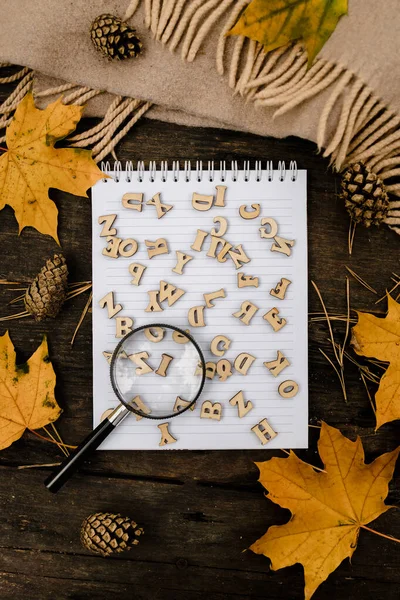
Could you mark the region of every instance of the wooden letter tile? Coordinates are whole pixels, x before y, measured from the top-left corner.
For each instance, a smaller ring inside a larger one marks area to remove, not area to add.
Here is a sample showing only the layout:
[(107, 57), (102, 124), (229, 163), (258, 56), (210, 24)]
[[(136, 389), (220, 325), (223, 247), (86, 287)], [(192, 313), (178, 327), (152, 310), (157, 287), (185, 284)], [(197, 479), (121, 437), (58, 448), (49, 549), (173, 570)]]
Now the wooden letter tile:
[(222, 405), (217, 402), (213, 404), (211, 401), (207, 400), (202, 403), (200, 417), (202, 418), (206, 418), (220, 421), (222, 413)]
[(107, 215), (99, 216), (98, 221), (99, 225), (103, 224), (104, 223), (100, 236), (101, 237), (115, 236), (117, 233), (117, 229), (112, 227), (113, 224), (117, 216), (117, 214), (111, 214)]
[(233, 313), (233, 316), (241, 320), (245, 325), (249, 325), (251, 320), (259, 309), (258, 307), (251, 302), (246, 300), (246, 301), (242, 302), (241, 306), (239, 311)]
[(225, 195), (227, 188), (227, 186), (218, 185), (217, 187), (216, 185), (216, 199), (214, 205), (215, 206), (220, 207), (224, 207), (225, 205)]
[(179, 412), (181, 411), (190, 405), (192, 403), (189, 401), (187, 401), (177, 396), (176, 400), (174, 405), (173, 412)]
[(257, 436), (263, 446), (266, 444), (277, 436), (277, 434), (272, 428), (269, 424), (266, 418), (265, 418), (253, 427), (251, 429)]
[(258, 288), (259, 284), (259, 279), (258, 277), (254, 277), (250, 275), (247, 276), (242, 273), (237, 273), (237, 282), (238, 288), (249, 287), (254, 287)]
[(111, 365), (111, 360), (113, 353), (111, 352), (103, 351), (103, 355), (106, 359), (109, 365), (110, 363)]
[(229, 251), (229, 254), (233, 261), (237, 270), (238, 269), (244, 264), (249, 263), (251, 259), (248, 257), (243, 249), (241, 244)]
[(212, 206), (214, 198), (214, 196), (212, 195), (207, 195), (201, 194), (194, 192), (192, 196), (192, 205), (195, 210), (200, 211), (205, 211), (209, 210)]
[(239, 418), (243, 418), (248, 412), (252, 410), (253, 406), (251, 401), (245, 402), (243, 391), (240, 391), (228, 401), (233, 406), (237, 406)]
[(237, 372), (243, 375), (247, 375), (247, 373), (253, 363), (256, 359), (255, 357), (248, 353), (240, 353), (236, 358), (234, 362), (234, 366)]
[(167, 354), (162, 354), (162, 358), (160, 364), (158, 368), (155, 372), (157, 375), (163, 376), (161, 377), (166, 377), (168, 368), (170, 364), (173, 359), (173, 357)]
[(202, 248), (205, 238), (209, 235), (207, 234), (209, 233), (199, 229), (198, 228), (197, 233), (195, 240), (191, 246), (192, 249), (198, 252), (199, 252), (203, 249)]
[(102, 250), (102, 254), (109, 257), (110, 258), (114, 258), (114, 259), (118, 258), (119, 254), (118, 255), (119, 246), (122, 240), (119, 238), (114, 236), (110, 236), (106, 238), (107, 244), (107, 246)]
[(142, 212), (143, 193), (125, 193), (122, 197), (122, 203), (123, 207), (128, 209), (137, 210), (138, 212)]
[(216, 228), (211, 229), (211, 235), (215, 237), (222, 237), (224, 236), (226, 232), (228, 227), (228, 223), (226, 219), (221, 216), (217, 216), (213, 218), (213, 222), (219, 224), (219, 227), (217, 231)]
[[(188, 341), (189, 343), (189, 338), (185, 336), (181, 333), (177, 331), (173, 331), (172, 336), (173, 341), (176, 343), (181, 344), (186, 344)], [(185, 331), (186, 333), (190, 333), (189, 329), (186, 329)]]
[(159, 291), (157, 290), (151, 290), (147, 292), (149, 296), (149, 303), (145, 310), (145, 312), (159, 312), (163, 311), (163, 308), (159, 305), (158, 300)]
[(196, 306), (189, 309), (188, 314), (188, 318), (189, 324), (193, 327), (203, 327), (205, 326), (204, 315), (204, 305), (199, 305), (201, 306)]
[(114, 299), (114, 293), (115, 292), (111, 291), (102, 298), (99, 302), (100, 307), (103, 308), (107, 305), (108, 317), (109, 319), (113, 317), (120, 312), (123, 308), (121, 304), (115, 304)]
[(219, 237), (212, 236), (210, 246), (208, 251), (207, 256), (215, 258), (220, 262), (226, 262), (227, 258), (227, 254), (232, 247), (232, 245), (224, 239)]
[(155, 206), (156, 208), (157, 215), (158, 219), (162, 218), (165, 214), (173, 208), (173, 205), (163, 204), (161, 201), (160, 193), (156, 193), (151, 199), (146, 202), (147, 205)]
[(116, 317), (116, 332), (115, 336), (118, 340), (118, 338), (122, 338), (126, 335), (132, 331), (133, 321), (133, 319), (129, 317)]
[[(131, 404), (133, 408), (141, 412), (146, 415), (151, 413), (151, 409), (144, 403), (140, 396), (137, 396), (128, 403)], [(140, 420), (144, 417), (136, 413), (136, 421)]]
[(169, 423), (164, 423), (157, 426), (160, 430), (161, 434), (161, 438), (158, 446), (162, 446), (175, 443), (177, 439), (173, 437), (168, 428), (169, 427)]
[(181, 275), (183, 274), (183, 268), (187, 263), (193, 259), (193, 256), (191, 256), (182, 252), (178, 251), (176, 251), (177, 260), (177, 264), (175, 266), (172, 270), (174, 272)]
[(221, 289), (214, 292), (206, 294), (203, 295), (206, 303), (207, 308), (210, 308), (216, 306), (213, 302), (213, 300), (220, 298), (225, 298), (226, 294), (224, 289)]
[(155, 256), (163, 254), (168, 254), (169, 252), (167, 241), (163, 238), (160, 238), (153, 242), (145, 239), (145, 242), (147, 249), (149, 260)]
[(167, 300), (168, 306), (172, 306), (176, 302), (185, 294), (185, 291), (174, 286), (170, 284), (165, 281), (160, 281), (159, 301), (162, 302)]
[(261, 210), (260, 204), (251, 204), (252, 211), (247, 210), (247, 206), (242, 204), (239, 208), (239, 212), (240, 216), (244, 219), (249, 220), (257, 218), (260, 214), (260, 210)]
[(226, 359), (221, 359), (223, 360), (219, 360), (216, 367), (217, 373), (219, 377), (219, 381), (226, 381), (232, 374), (232, 366), (230, 362)]
[(277, 283), (276, 287), (270, 290), (270, 295), (279, 299), (282, 300), (285, 298), (286, 292), (288, 287), (291, 283), (291, 281), (285, 278), (281, 278), (279, 282)]
[(261, 220), (261, 225), (265, 226), (266, 225), (270, 226), (269, 227), (269, 231), (268, 232), (266, 227), (263, 227), (259, 228), (260, 233), (260, 237), (264, 239), (271, 239), (275, 237), (278, 231), (278, 225), (274, 218), (264, 218), (262, 219)]
[(136, 354), (130, 354), (128, 357), (133, 363), (137, 365), (137, 367), (135, 371), (137, 375), (142, 375), (147, 374), (153, 372), (153, 369), (145, 362), (149, 357), (148, 352), (144, 352), (134, 353)]
[(283, 318), (279, 318), (279, 311), (278, 309), (274, 307), (263, 316), (263, 319), (267, 321), (272, 327), (275, 332), (279, 331), (282, 328), (286, 325), (287, 321)]
[(295, 244), (295, 240), (289, 240), (278, 236), (274, 236), (274, 242), (271, 247), (271, 252), (277, 252), (285, 254), (286, 256), (290, 256), (292, 251), (291, 249), (294, 245)]
[[(217, 365), (211, 361), (207, 361), (209, 362), (206, 362), (206, 370), (205, 374), (206, 378), (211, 380), (214, 378), (216, 371)], [(202, 370), (200, 364), (200, 373), (195, 373), (197, 374), (201, 374)]]
[(298, 394), (299, 388), (298, 384), (295, 381), (291, 380), (286, 380), (279, 385), (278, 390), (279, 393), (281, 397), (286, 399), (291, 398), (292, 398)]
[(137, 251), (138, 247), (138, 243), (134, 239), (128, 238), (129, 239), (121, 240), (121, 241), (119, 245), (118, 251), (121, 256), (126, 257), (130, 257), (134, 255)]
[(163, 340), (165, 334), (165, 330), (161, 327), (151, 327), (153, 328), (148, 328), (143, 331), (145, 335), (148, 340), (154, 343), (157, 343)]
[(277, 356), (276, 360), (271, 361), (262, 363), (270, 372), (276, 378), (286, 367), (290, 365), (289, 361), (278, 349)]
[(231, 340), (227, 337), (223, 335), (215, 336), (211, 342), (210, 347), (211, 352), (216, 356), (221, 357), (225, 354), (225, 352), (229, 349), (231, 344)]
[(138, 286), (145, 270), (146, 268), (147, 267), (138, 263), (131, 263), (129, 266), (129, 272), (133, 278), (130, 284)]

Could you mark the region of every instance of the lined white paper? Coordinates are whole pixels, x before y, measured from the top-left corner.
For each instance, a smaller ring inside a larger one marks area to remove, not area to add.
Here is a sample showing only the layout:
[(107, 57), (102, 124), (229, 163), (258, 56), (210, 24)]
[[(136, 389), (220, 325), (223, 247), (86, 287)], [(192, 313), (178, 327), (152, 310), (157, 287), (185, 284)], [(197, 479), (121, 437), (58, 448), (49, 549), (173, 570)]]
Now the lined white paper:
[[(124, 309), (117, 315), (132, 317), (135, 327), (158, 321), (190, 330), (202, 349), (206, 361), (219, 361), (210, 351), (211, 340), (217, 335), (225, 335), (233, 341), (223, 358), (233, 363), (240, 353), (247, 352), (257, 357), (245, 377), (235, 371), (226, 381), (208, 380), (195, 409), (169, 420), (169, 430), (178, 442), (160, 448), (159, 421), (144, 419), (137, 421), (131, 414), (102, 445), (101, 449), (199, 449), (304, 448), (308, 446), (307, 247), (306, 202), (306, 171), (300, 169), (294, 182), (288, 174), (283, 182), (276, 170), (270, 183), (264, 170), (258, 182), (254, 171), (250, 172), (249, 182), (244, 180), (244, 172), (239, 170), (236, 182), (228, 170), (225, 182), (221, 182), (217, 173), (212, 183), (205, 172), (200, 183), (192, 172), (191, 181), (186, 182), (181, 172), (178, 182), (174, 182), (172, 172), (167, 172), (167, 182), (161, 181), (161, 172), (156, 172), (155, 182), (149, 182), (149, 172), (140, 183), (135, 172), (129, 184), (123, 171), (118, 180), (99, 181), (92, 190), (93, 222), (93, 311), (94, 427), (98, 424), (103, 412), (118, 405), (110, 385), (109, 366), (102, 352), (112, 352), (119, 340), (115, 336), (116, 319), (108, 319), (107, 310), (99, 307), (99, 300), (111, 291)], [(228, 220), (228, 229), (224, 237), (234, 246), (241, 244), (251, 260), (237, 271), (231, 258), (224, 263), (206, 256), (212, 236), (206, 238), (201, 253), (191, 249), (198, 229), (209, 232), (215, 225), (214, 216), (222, 216)], [(102, 255), (102, 249), (107, 245), (106, 238), (100, 236), (102, 226), (98, 224), (98, 217), (107, 214), (118, 214), (114, 224), (119, 238), (134, 238), (139, 244), (137, 253), (130, 258), (112, 258)], [(148, 290), (158, 289), (161, 279), (187, 292), (173, 306), (163, 303), (164, 311), (151, 314), (144, 312), (148, 302)], [(290, 257), (271, 251), (272, 239), (261, 239), (259, 230), (262, 217), (273, 217), (279, 225), (278, 236), (296, 240)], [(190, 327), (186, 316), (190, 307), (205, 304), (203, 294), (216, 291), (225, 288), (226, 298), (215, 300), (215, 307), (205, 309), (205, 327)], [(192, 193), (215, 194), (215, 185), (226, 185), (225, 206), (199, 212), (192, 208)], [(265, 418), (278, 435), (263, 447), (251, 428)], [(247, 299), (260, 308), (248, 327), (232, 315)], [(206, 400), (222, 403), (221, 421), (200, 418), (201, 403)], [(155, 241), (158, 237), (168, 240), (169, 253), (148, 259), (145, 240)], [(275, 378), (262, 363), (276, 359), (278, 349), (289, 359), (290, 365)], [(228, 401), (241, 390), (254, 406), (241, 420), (236, 407), (231, 406)], [(122, 195), (128, 193), (144, 193), (142, 212), (122, 207)], [(274, 306), (288, 322), (278, 333), (262, 317)], [(278, 393), (278, 385), (285, 380), (295, 380), (300, 390), (294, 398), (284, 399)], [(157, 220), (156, 208), (145, 203), (160, 192), (162, 201), (174, 207), (161, 218)], [(239, 216), (239, 206), (261, 203), (261, 214), (257, 219), (245, 220)], [(132, 285), (128, 268), (133, 261), (147, 266), (139, 286)], [(173, 272), (177, 249), (194, 257), (184, 268), (182, 276)], [(283, 300), (276, 299), (269, 294), (283, 276), (292, 281)], [(259, 287), (237, 288), (237, 272), (259, 277)]]

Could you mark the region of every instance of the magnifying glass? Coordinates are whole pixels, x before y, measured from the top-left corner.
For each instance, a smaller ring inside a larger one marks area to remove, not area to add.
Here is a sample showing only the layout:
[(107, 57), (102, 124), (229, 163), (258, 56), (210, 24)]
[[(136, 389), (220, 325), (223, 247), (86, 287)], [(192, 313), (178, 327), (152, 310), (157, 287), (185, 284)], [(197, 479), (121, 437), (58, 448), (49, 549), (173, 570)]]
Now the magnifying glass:
[(131, 413), (147, 419), (162, 420), (178, 416), (194, 406), (204, 387), (206, 368), (204, 357), (198, 344), (188, 332), (171, 325), (159, 324), (150, 324), (135, 329), (122, 338), (115, 349), (110, 362), (110, 376), (112, 388), (120, 403), (91, 433), (78, 447), (50, 476), (45, 482), (46, 488), (55, 493), (61, 488), (85, 459), (88, 453), (96, 449), (121, 422)]

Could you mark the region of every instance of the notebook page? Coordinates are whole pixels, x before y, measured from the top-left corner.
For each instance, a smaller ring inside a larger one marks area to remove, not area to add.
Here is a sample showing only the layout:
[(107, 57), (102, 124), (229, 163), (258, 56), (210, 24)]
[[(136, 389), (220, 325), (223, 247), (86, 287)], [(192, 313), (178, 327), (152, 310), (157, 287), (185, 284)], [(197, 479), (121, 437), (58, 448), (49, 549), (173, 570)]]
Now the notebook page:
[[(97, 182), (92, 191), (93, 223), (93, 311), (94, 427), (98, 424), (104, 411), (117, 406), (118, 402), (111, 389), (108, 364), (102, 351), (112, 352), (117, 344), (115, 319), (108, 319), (107, 310), (99, 307), (99, 300), (111, 291), (124, 309), (117, 315), (132, 317), (135, 327), (158, 321), (189, 330), (201, 347), (206, 361), (219, 361), (210, 351), (210, 342), (216, 335), (225, 335), (233, 341), (223, 358), (232, 362), (232, 375), (225, 381), (206, 379), (205, 388), (194, 409), (169, 420), (169, 431), (178, 440), (173, 444), (159, 447), (160, 431), (157, 426), (160, 422), (147, 419), (137, 420), (131, 414), (102, 445), (101, 449), (198, 449), (305, 448), (308, 444), (307, 250), (306, 203), (306, 171), (299, 170), (295, 182), (288, 175), (282, 183), (276, 170), (270, 183), (264, 170), (260, 182), (256, 181), (255, 172), (250, 172), (250, 181), (245, 181), (241, 170), (235, 183), (229, 170), (224, 184), (217, 175), (212, 183), (205, 172), (200, 183), (193, 172), (188, 183), (180, 172), (179, 182), (174, 182), (170, 171), (164, 183), (158, 171), (154, 182), (149, 182), (149, 173), (145, 172), (141, 183), (133, 173), (131, 184), (123, 171), (118, 181)], [(237, 270), (232, 260), (221, 263), (207, 256), (211, 235), (206, 236), (201, 253), (191, 249), (198, 229), (208, 232), (216, 225), (212, 219), (220, 215), (228, 220), (228, 228), (224, 238), (234, 246), (241, 244), (251, 261)], [(134, 238), (138, 243), (138, 251), (130, 258), (119, 257), (115, 259), (101, 254), (107, 243), (105, 237), (100, 237), (99, 215), (118, 214), (114, 224), (120, 238)], [(159, 288), (161, 279), (187, 292), (172, 306), (163, 303), (164, 312), (144, 313), (149, 301), (147, 291)], [(296, 241), (290, 256), (271, 251), (272, 239), (261, 239), (259, 230), (262, 217), (273, 217), (279, 226), (278, 236)], [(186, 318), (190, 307), (205, 304), (203, 294), (221, 289), (225, 290), (226, 298), (215, 300), (215, 307), (204, 309), (206, 327), (191, 327)], [(226, 185), (225, 206), (197, 212), (192, 206), (192, 193), (215, 195), (215, 185)], [(265, 418), (278, 435), (263, 446), (251, 428)], [(260, 308), (247, 326), (232, 315), (246, 299)], [(201, 404), (206, 400), (222, 403), (222, 415), (220, 421), (200, 417)], [(166, 238), (170, 252), (149, 259), (144, 241)], [(243, 418), (239, 419), (237, 407), (229, 405), (229, 399), (242, 390), (247, 401), (251, 400), (253, 407)], [(279, 349), (291, 363), (275, 378), (262, 363), (276, 359)], [(257, 357), (245, 376), (235, 371), (233, 361), (243, 351)], [(121, 201), (124, 193), (144, 193), (142, 212), (124, 208)], [(276, 333), (263, 316), (274, 306), (288, 322)], [(158, 220), (155, 207), (145, 203), (160, 192), (162, 202), (173, 205), (173, 209)], [(299, 385), (299, 392), (292, 398), (282, 398), (278, 392), (279, 383), (291, 379)], [(133, 261), (147, 266), (139, 286), (132, 285), (128, 267)], [(258, 218), (246, 220), (239, 215), (239, 206), (261, 204), (261, 212)], [(259, 277), (259, 287), (237, 287), (237, 272)], [(283, 301), (269, 294), (283, 276), (291, 281)], [(178, 250), (194, 257), (184, 268), (182, 276), (173, 272)]]

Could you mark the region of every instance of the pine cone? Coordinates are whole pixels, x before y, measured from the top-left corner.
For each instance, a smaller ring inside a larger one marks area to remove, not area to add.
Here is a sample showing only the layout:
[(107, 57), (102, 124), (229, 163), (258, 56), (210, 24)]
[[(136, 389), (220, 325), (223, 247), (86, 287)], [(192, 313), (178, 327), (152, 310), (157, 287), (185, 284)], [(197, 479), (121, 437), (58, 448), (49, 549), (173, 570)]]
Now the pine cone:
[(92, 41), (96, 49), (109, 59), (122, 60), (139, 55), (142, 47), (140, 40), (136, 35), (136, 31), (120, 19), (110, 14), (102, 14), (94, 20), (91, 26), (90, 33)]
[(342, 189), (341, 198), (344, 199), (346, 208), (352, 220), (357, 223), (361, 223), (366, 227), (373, 225), (380, 225), (387, 215), (389, 200), (385, 187), (381, 179), (367, 167), (363, 163), (359, 162), (352, 165), (343, 173), (341, 184)]
[(67, 286), (68, 270), (64, 256), (60, 254), (55, 254), (53, 259), (48, 259), (43, 267), (32, 283), (26, 291), (24, 300), (26, 310), (34, 317), (36, 321), (40, 321), (48, 317), (55, 318), (59, 312), (67, 296)]
[(120, 553), (131, 548), (131, 546), (139, 543), (138, 537), (144, 533), (143, 529), (137, 526), (135, 522), (128, 517), (123, 517), (119, 514), (105, 513), (95, 513), (86, 518), (82, 523), (81, 532), (81, 542), (88, 550), (106, 557), (113, 553)]

